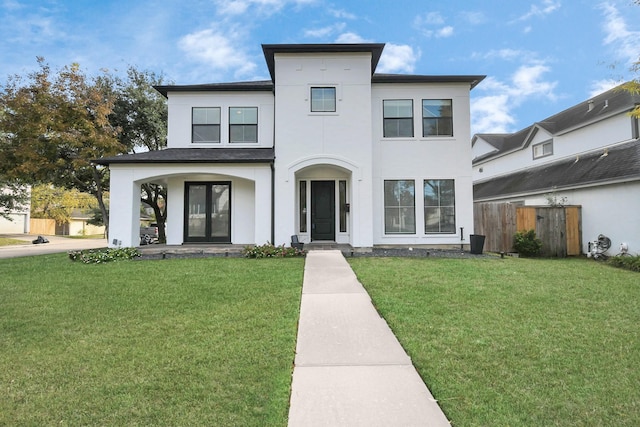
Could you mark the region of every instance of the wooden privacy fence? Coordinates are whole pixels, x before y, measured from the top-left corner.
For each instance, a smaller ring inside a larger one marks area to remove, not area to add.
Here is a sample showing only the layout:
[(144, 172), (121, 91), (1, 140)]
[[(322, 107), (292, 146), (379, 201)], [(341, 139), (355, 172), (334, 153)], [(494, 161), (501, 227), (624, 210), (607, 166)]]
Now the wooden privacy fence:
[(30, 234), (47, 235), (55, 235), (56, 228), (56, 224), (55, 220), (51, 219), (38, 219), (30, 218)]
[(484, 249), (489, 252), (513, 252), (513, 237), (516, 232), (534, 229), (537, 236), (543, 243), (541, 255), (549, 257), (560, 257), (580, 255), (582, 246), (581, 233), (581, 206), (554, 207), (546, 206), (518, 206), (507, 203), (475, 203), (474, 208), (474, 225), (476, 234), (486, 235)]

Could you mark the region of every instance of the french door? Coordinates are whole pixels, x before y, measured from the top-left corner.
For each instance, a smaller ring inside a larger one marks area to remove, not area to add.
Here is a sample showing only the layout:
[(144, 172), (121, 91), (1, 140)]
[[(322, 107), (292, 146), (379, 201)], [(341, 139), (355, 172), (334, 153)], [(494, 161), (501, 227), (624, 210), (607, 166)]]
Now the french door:
[(231, 182), (186, 182), (185, 187), (185, 209), (184, 242), (193, 242), (231, 243)]

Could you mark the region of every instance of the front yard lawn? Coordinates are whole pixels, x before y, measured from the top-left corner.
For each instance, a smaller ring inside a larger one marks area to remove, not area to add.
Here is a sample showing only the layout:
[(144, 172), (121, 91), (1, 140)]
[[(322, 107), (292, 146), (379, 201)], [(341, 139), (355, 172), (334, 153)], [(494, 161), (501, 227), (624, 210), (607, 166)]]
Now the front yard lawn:
[(31, 243), (30, 242), (22, 240), (5, 237), (0, 237), (0, 246), (21, 245), (19, 244), (25, 245), (23, 244)]
[(245, 426), (286, 425), (300, 298), (304, 259), (280, 259), (254, 260), (222, 258), (119, 262), (98, 265), (73, 263), (63, 254), (0, 260), (0, 425), (182, 425)]
[(424, 259), (357, 258), (348, 260), (379, 310), (411, 357), (416, 367), (454, 426), (639, 426), (640, 420), (640, 275), (586, 259), (547, 260), (535, 259)]

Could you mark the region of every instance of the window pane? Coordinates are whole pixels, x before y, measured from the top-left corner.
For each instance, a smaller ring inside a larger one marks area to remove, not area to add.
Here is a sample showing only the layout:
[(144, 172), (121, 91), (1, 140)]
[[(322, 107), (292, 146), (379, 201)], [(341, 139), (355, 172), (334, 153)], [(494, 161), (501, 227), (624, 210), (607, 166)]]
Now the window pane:
[(193, 135), (192, 140), (194, 143), (203, 142), (220, 142), (220, 125), (193, 125)]
[(315, 88), (311, 88), (311, 112), (336, 112), (336, 87), (317, 87)]
[(203, 108), (197, 107), (193, 109), (193, 124), (220, 124), (220, 107), (209, 107)]
[(425, 233), (455, 233), (455, 180), (424, 180), (424, 207)]
[(346, 181), (340, 179), (339, 184), (339, 203), (340, 207), (339, 218), (339, 228), (340, 232), (347, 232), (347, 211), (346, 206), (347, 202), (346, 185)]
[(300, 181), (299, 196), (299, 211), (300, 233), (307, 233), (307, 185), (306, 181)]
[(230, 107), (230, 115), (229, 119), (231, 124), (257, 124), (257, 107)]
[(399, 137), (413, 137), (413, 118), (405, 119), (399, 119), (393, 118), (391, 119), (384, 119), (384, 137), (388, 138)]
[(384, 184), (385, 214), (385, 234), (392, 234), (399, 233), (410, 234), (415, 234), (415, 186), (413, 180), (386, 180)]
[(452, 100), (432, 100), (426, 99), (422, 100), (423, 132), (423, 136), (453, 136), (452, 105)]
[(413, 117), (413, 100), (384, 100), (383, 103), (384, 114), (384, 118), (390, 118), (399, 117), (404, 118)]
[(257, 126), (253, 125), (230, 125), (230, 142), (234, 143), (257, 142)]
[(188, 202), (189, 203), (188, 210), (188, 216), (187, 237), (204, 237), (206, 234), (206, 185), (189, 185)]

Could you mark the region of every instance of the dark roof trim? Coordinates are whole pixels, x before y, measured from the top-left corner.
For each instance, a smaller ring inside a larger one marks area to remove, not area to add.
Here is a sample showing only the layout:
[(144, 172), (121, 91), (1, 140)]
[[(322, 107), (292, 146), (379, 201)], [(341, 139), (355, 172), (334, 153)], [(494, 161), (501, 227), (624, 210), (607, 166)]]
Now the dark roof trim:
[(371, 53), (371, 74), (373, 74), (376, 68), (385, 45), (384, 43), (363, 43), (359, 44), (263, 44), (262, 47), (269, 71), (273, 82), (275, 82), (275, 53), (355, 53), (360, 52)]
[(272, 163), (275, 158), (275, 152), (273, 148), (197, 148), (176, 148), (115, 156), (102, 158), (93, 161), (93, 163), (102, 165), (119, 164), (143, 164), (166, 163)]
[(250, 81), (244, 82), (222, 83), (205, 84), (183, 85), (158, 85), (153, 87), (164, 96), (167, 97), (169, 92), (222, 92), (229, 91), (233, 92), (240, 91), (265, 91), (269, 92), (273, 91), (273, 83), (267, 79), (263, 81)]
[(469, 83), (471, 90), (487, 76), (484, 75), (412, 75), (390, 74), (374, 74), (372, 77), (372, 83)]

